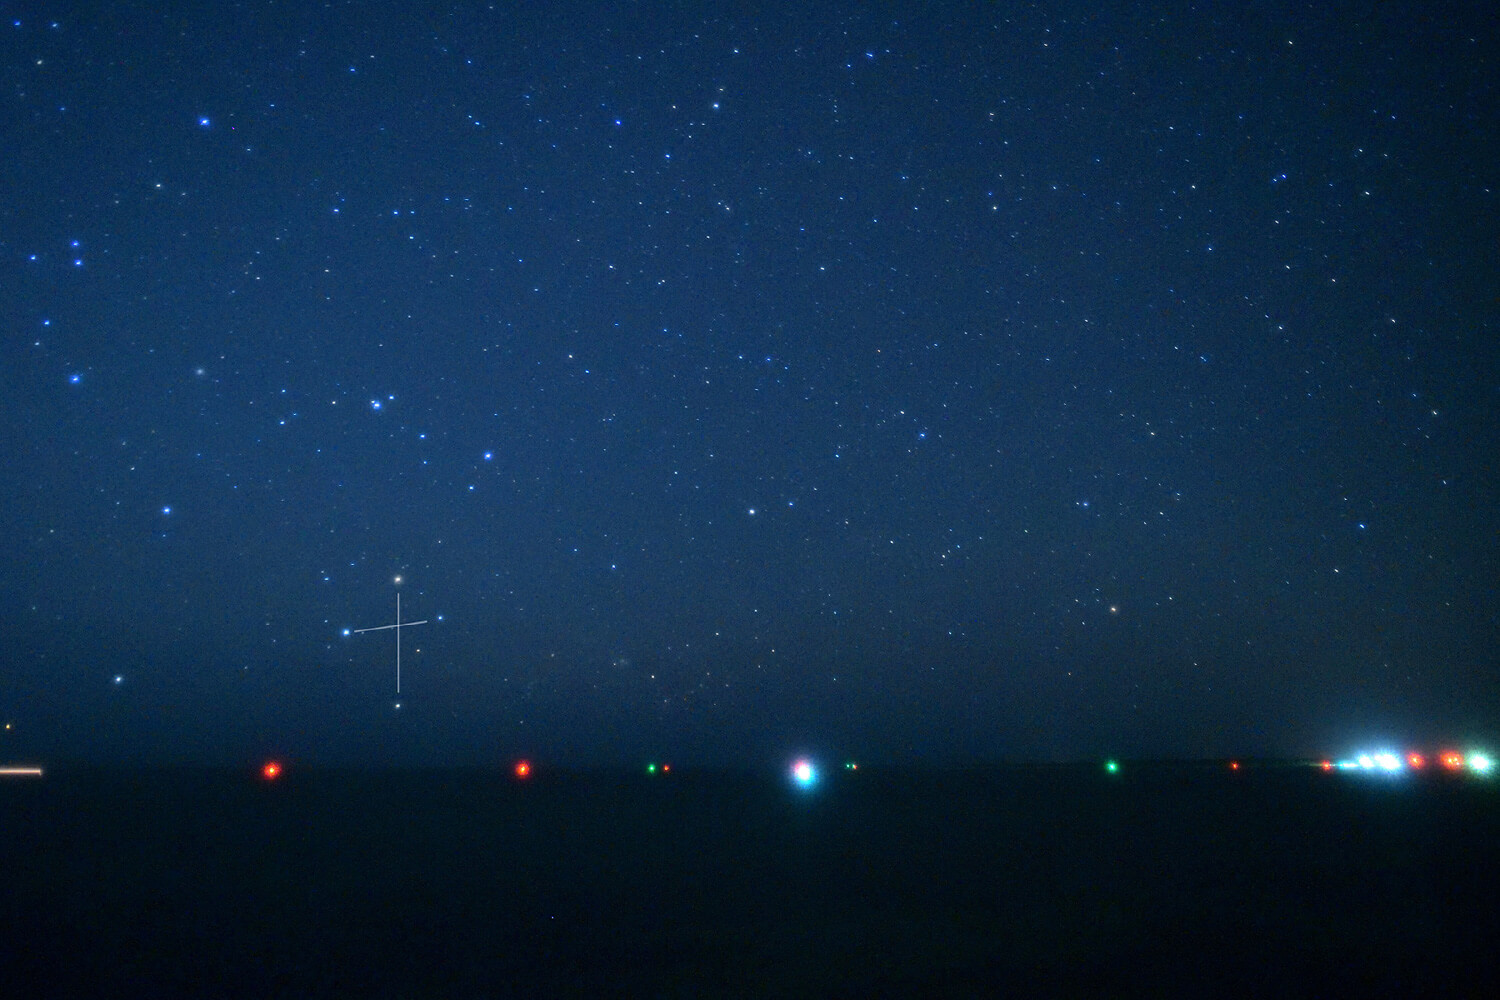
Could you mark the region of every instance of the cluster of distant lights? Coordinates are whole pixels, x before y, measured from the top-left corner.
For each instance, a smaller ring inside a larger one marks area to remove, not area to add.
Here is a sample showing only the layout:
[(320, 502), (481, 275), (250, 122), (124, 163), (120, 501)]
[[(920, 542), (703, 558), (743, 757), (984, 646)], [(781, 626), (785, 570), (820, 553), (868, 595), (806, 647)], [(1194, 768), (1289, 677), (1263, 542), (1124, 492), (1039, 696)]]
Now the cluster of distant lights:
[[(792, 764), (789, 772), (792, 782), (798, 787), (804, 789), (810, 789), (818, 783), (820, 775), (816, 764), (808, 758), (798, 758)], [(845, 771), (856, 771), (860, 768), (856, 762), (846, 761), (843, 766)]]
[[(799, 758), (791, 765), (789, 773), (792, 780), (798, 787), (806, 789), (818, 784), (819, 772), (817, 766), (808, 758)], [(260, 776), (267, 781), (275, 781), (283, 776), (285, 769), (281, 762), (273, 759), (265, 762), (260, 769)], [(516, 779), (525, 780), (532, 776), (534, 769), (531, 761), (523, 759), (515, 762), (509, 769)], [(673, 772), (671, 763), (651, 761), (645, 765), (645, 771), (648, 776), (669, 775)], [(844, 764), (845, 771), (856, 771), (860, 768), (857, 763), (850, 761)]]
[[(1323, 772), (1343, 772), (1385, 774), (1428, 770), (1453, 773), (1469, 772), (1479, 775), (1488, 775), (1494, 771), (1495, 761), (1489, 754), (1476, 751), (1466, 754), (1445, 750), (1430, 758), (1416, 751), (1402, 755), (1386, 750), (1337, 761), (1324, 759), (1316, 764)], [(790, 782), (799, 789), (809, 790), (817, 786), (821, 778), (819, 767), (811, 758), (799, 757), (789, 765), (787, 773)], [(261, 778), (273, 782), (284, 775), (284, 766), (277, 760), (268, 760), (260, 769)], [(522, 759), (511, 764), (510, 771), (517, 780), (526, 780), (532, 776), (534, 768), (530, 760)], [(648, 776), (669, 775), (673, 772), (671, 763), (651, 761), (643, 767)], [(1103, 761), (1103, 770), (1110, 775), (1120, 774), (1123, 768), (1117, 759)], [(39, 768), (0, 769), (0, 774), (42, 774)], [(843, 763), (843, 770), (850, 772), (859, 771), (859, 764), (853, 761)], [(1228, 761), (1227, 768), (1238, 773), (1241, 769), (1240, 761)]]
[(1319, 765), (1326, 772), (1332, 771), (1393, 774), (1409, 771), (1421, 771), (1432, 767), (1451, 772), (1468, 771), (1483, 775), (1491, 773), (1495, 762), (1491, 756), (1482, 752), (1471, 752), (1466, 755), (1453, 751), (1444, 750), (1431, 758), (1417, 752), (1409, 752), (1404, 755), (1389, 751), (1360, 754), (1356, 757), (1336, 761), (1324, 760)]
[[(1446, 750), (1430, 759), (1423, 754), (1412, 752), (1404, 756), (1386, 751), (1359, 755), (1353, 758), (1339, 761), (1323, 760), (1317, 764), (1324, 772), (1340, 771), (1360, 773), (1389, 774), (1430, 769), (1457, 773), (1466, 771), (1481, 775), (1489, 775), (1495, 767), (1495, 760), (1484, 752), (1471, 752), (1466, 755)], [(817, 765), (809, 758), (798, 758), (789, 766), (788, 777), (797, 788), (808, 791), (818, 784), (820, 775)], [(40, 767), (0, 766), (0, 777), (40, 777), (44, 773)], [(277, 781), (285, 774), (285, 767), (279, 760), (267, 760), (258, 773), (267, 782)], [(534, 768), (529, 759), (515, 761), (510, 770), (516, 780), (526, 780), (532, 776)], [(670, 763), (649, 762), (644, 767), (648, 775), (668, 775), (673, 771)], [(1120, 762), (1112, 759), (1104, 762), (1103, 767), (1107, 774), (1120, 774)], [(843, 766), (846, 771), (859, 771), (858, 763), (849, 760)], [(1228, 768), (1238, 772), (1242, 765), (1237, 761), (1229, 761)]]

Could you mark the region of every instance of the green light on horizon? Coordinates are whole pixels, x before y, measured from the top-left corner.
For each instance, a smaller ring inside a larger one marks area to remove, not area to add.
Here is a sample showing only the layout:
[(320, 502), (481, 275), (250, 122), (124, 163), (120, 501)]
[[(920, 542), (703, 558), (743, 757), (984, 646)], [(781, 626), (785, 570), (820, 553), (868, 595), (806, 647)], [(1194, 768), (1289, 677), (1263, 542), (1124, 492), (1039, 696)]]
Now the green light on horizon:
[(655, 774), (657, 771), (657, 766), (654, 762), (652, 763), (647, 763), (646, 770), (648, 774)]
[(1107, 773), (1114, 774), (1119, 772), (1119, 765), (1117, 761), (1113, 760), (1109, 760), (1105, 762), (1105, 769)]

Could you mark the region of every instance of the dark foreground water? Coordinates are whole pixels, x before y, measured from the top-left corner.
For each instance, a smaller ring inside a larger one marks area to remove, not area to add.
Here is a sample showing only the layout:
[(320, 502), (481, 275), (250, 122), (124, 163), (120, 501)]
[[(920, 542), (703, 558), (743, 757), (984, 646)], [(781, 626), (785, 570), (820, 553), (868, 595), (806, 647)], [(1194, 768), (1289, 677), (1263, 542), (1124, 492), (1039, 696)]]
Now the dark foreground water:
[(289, 771), (275, 782), (228, 771), (49, 771), (45, 778), (0, 782), (0, 988), (9, 996), (925, 996), (1500, 996), (1500, 779), (1374, 779), (1283, 767), (1240, 771), (1157, 764), (1106, 776), (1095, 768), (1014, 768), (964, 772), (838, 773), (807, 794), (768, 774), (534, 774), (524, 783), (501, 771), (382, 772)]

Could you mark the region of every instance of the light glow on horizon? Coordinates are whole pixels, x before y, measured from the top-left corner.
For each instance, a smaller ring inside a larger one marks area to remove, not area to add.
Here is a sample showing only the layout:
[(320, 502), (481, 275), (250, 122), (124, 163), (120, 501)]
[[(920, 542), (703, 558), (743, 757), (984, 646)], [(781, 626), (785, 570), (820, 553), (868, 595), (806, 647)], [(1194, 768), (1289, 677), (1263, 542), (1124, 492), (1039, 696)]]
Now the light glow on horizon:
[(1391, 751), (1366, 752), (1349, 759), (1333, 762), (1326, 759), (1319, 764), (1323, 770), (1361, 771), (1394, 774), (1407, 771), (1418, 772), (1429, 770), (1429, 763), (1450, 773), (1468, 770), (1478, 774), (1489, 774), (1495, 766), (1494, 758), (1483, 752), (1475, 751), (1465, 755), (1452, 750), (1445, 749), (1429, 754), (1414, 749), (1399, 753)]

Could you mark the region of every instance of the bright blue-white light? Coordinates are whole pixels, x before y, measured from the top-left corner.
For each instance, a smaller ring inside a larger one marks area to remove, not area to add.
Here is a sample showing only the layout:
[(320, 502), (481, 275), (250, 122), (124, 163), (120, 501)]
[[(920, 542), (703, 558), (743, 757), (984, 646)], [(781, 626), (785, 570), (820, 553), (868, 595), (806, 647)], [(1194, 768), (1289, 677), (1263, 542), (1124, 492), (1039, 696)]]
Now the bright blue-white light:
[(817, 772), (815, 766), (809, 761), (805, 759), (798, 759), (793, 765), (791, 771), (792, 778), (799, 787), (809, 788), (817, 781)]
[(1394, 772), (1399, 770), (1404, 766), (1399, 756), (1393, 753), (1385, 752), (1374, 755), (1373, 759), (1376, 766), (1388, 772)]
[(382, 405), (381, 401), (377, 400), (371, 400), (370, 405), (371, 409), (377, 411), (381, 409)]
[(1487, 755), (1483, 753), (1470, 753), (1468, 757), (1468, 763), (1471, 769), (1477, 773), (1489, 773), (1492, 769), (1494, 765), (1492, 759)]

